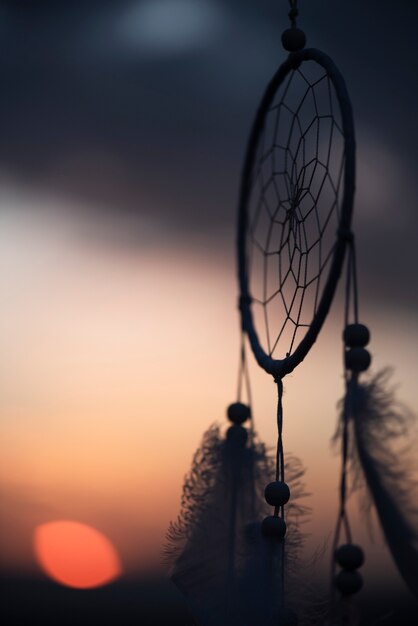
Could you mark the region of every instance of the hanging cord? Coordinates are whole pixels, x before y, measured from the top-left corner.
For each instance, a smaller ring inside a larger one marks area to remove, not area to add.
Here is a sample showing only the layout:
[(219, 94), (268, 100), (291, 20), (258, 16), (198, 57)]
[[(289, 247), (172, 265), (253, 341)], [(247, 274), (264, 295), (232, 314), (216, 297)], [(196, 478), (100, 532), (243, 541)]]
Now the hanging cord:
[[(243, 386), (245, 386), (245, 394), (250, 411), (250, 416), (248, 433), (249, 445), (250, 449), (254, 451), (254, 446), (255, 432), (253, 415), (252, 396), (248, 364), (246, 356), (245, 332), (241, 329), (241, 337), (240, 356), (238, 372), (237, 401), (241, 402), (243, 391)], [(252, 484), (251, 493), (251, 511), (254, 522), (256, 518), (256, 504), (257, 500), (254, 458), (250, 468), (250, 479)]]
[[(339, 542), (342, 526), (344, 529), (347, 542), (352, 544), (352, 535), (347, 510), (346, 512), (347, 489), (347, 474), (350, 442), (349, 441), (349, 428), (350, 408), (352, 392), (353, 387), (357, 384), (358, 374), (351, 372), (344, 370), (345, 386), (346, 390), (342, 415), (341, 452), (341, 474), (339, 495), (340, 497), (339, 510), (335, 532), (331, 557), (332, 564), (331, 569), (331, 587), (332, 591), (331, 595), (334, 600), (335, 596), (335, 590), (333, 582), (336, 570), (336, 564), (334, 556), (336, 550)], [(346, 279), (344, 321), (346, 327), (350, 323), (351, 313), (356, 324), (358, 321), (358, 297), (357, 272), (355, 246), (354, 236), (351, 232), (347, 239), (348, 245), (348, 255)], [(345, 360), (345, 346), (343, 346), (343, 363)]]
[[(282, 432), (283, 428), (283, 408), (282, 404), (283, 388), (282, 378), (278, 378), (276, 381), (278, 389), (277, 421), (278, 435), (276, 465), (276, 481), (285, 481), (284, 455), (283, 448)], [(284, 508), (280, 506), (280, 513), (283, 518), (284, 515)], [(276, 508), (275, 515), (279, 513), (279, 509)]]
[(297, 3), (297, 0), (289, 0), (290, 7), (291, 7), (289, 12), (288, 15), (291, 22), (291, 26), (292, 28), (296, 28), (297, 27), (296, 20), (299, 14)]
[[(342, 423), (342, 442), (341, 446), (342, 460), (340, 490), (340, 503), (339, 522), (337, 526), (336, 541), (338, 541), (339, 529), (343, 521), (347, 539), (351, 544), (352, 538), (348, 517), (346, 510), (347, 488), (347, 467), (349, 452), (349, 432), (348, 427), (350, 415), (350, 408), (352, 392), (353, 387), (357, 384), (358, 374), (354, 372), (348, 372), (346, 368), (344, 373), (346, 392), (343, 410)], [(358, 295), (357, 274), (356, 257), (354, 236), (352, 233), (348, 242), (349, 246), (348, 255), (346, 286), (345, 321), (345, 328), (350, 322), (350, 303), (351, 305), (354, 322), (358, 324)], [(345, 346), (343, 346), (343, 363), (345, 360)]]
[(248, 364), (246, 356), (245, 335), (244, 331), (242, 329), (241, 334), (240, 356), (238, 372), (237, 401), (241, 402), (243, 394), (243, 388), (245, 385), (245, 394), (250, 411), (250, 427), (249, 431), (250, 437), (250, 443), (253, 443), (254, 433), (253, 408), (252, 405), (252, 396)]
[[(228, 543), (229, 547), (227, 585), (228, 589), (225, 601), (225, 607), (227, 615), (231, 617), (234, 612), (236, 592), (235, 567), (236, 531), (236, 522), (238, 514), (238, 504), (237, 483), (238, 477), (236, 473), (236, 468), (234, 465), (231, 477), (231, 499), (229, 515), (229, 536)], [(254, 430), (252, 404), (252, 398), (248, 366), (246, 357), (245, 334), (241, 329), (241, 337), (239, 359), (237, 389), (237, 402), (241, 403), (244, 390), (250, 412), (250, 425), (248, 430), (250, 447), (252, 448), (254, 439)], [(254, 470), (254, 465), (250, 465), (251, 495), (251, 505), (252, 521), (255, 520), (256, 496)]]
[[(352, 388), (357, 382), (357, 375), (353, 372), (349, 373), (346, 368), (344, 374), (346, 391), (343, 410), (342, 421), (342, 433), (341, 452), (342, 460), (340, 490), (340, 507), (335, 540), (335, 549), (339, 538), (339, 533), (342, 522), (344, 525), (347, 540), (351, 543), (352, 537), (348, 517), (346, 510), (347, 488), (347, 465), (349, 453), (349, 436), (348, 423), (349, 423)], [(350, 323), (350, 303), (352, 307), (354, 322), (358, 323), (358, 299), (357, 280), (356, 261), (354, 236), (352, 233), (347, 243), (349, 246), (348, 255), (346, 285), (345, 312), (345, 328)], [(345, 358), (345, 346), (343, 346), (343, 363)]]
[[(283, 391), (283, 384), (282, 380), (279, 376), (275, 381), (277, 385), (278, 393), (277, 416), (278, 439), (277, 444), (276, 469), (276, 481), (280, 481), (285, 482), (285, 473), (284, 454), (282, 433), (283, 429), (283, 407), (282, 403)], [(281, 606), (283, 607), (284, 603), (285, 583), (285, 539), (283, 538), (280, 545), (281, 572), (280, 573), (280, 594)], [(285, 522), (284, 509), (284, 504), (280, 507), (275, 507), (274, 514), (276, 517), (280, 516)]]
[(358, 292), (357, 273), (356, 250), (355, 245), (354, 234), (350, 241), (349, 256), (349, 261), (351, 261), (352, 284), (353, 302), (353, 306), (354, 322), (358, 323), (359, 314), (358, 299)]
[[(347, 465), (349, 453), (349, 435), (348, 426), (350, 415), (350, 406), (351, 402), (352, 388), (356, 385), (358, 376), (355, 372), (350, 372), (345, 368), (344, 374), (346, 391), (343, 410), (342, 421), (342, 441), (341, 446), (342, 460), (340, 490), (340, 508), (335, 539), (335, 549), (339, 538), (339, 533), (342, 521), (344, 524), (347, 540), (351, 543), (351, 531), (346, 510), (347, 486)], [(350, 310), (351, 308), (354, 322), (358, 324), (358, 296), (357, 273), (355, 243), (354, 236), (351, 232), (348, 241), (348, 255), (345, 300), (345, 311), (344, 316), (345, 328), (350, 322)], [(343, 362), (345, 362), (345, 346), (343, 346)]]
[(356, 324), (359, 318), (357, 272), (356, 252), (354, 236), (351, 232), (347, 237), (348, 249), (347, 273), (345, 295), (345, 310), (344, 321), (346, 327), (350, 322), (350, 309), (352, 309), (353, 320)]

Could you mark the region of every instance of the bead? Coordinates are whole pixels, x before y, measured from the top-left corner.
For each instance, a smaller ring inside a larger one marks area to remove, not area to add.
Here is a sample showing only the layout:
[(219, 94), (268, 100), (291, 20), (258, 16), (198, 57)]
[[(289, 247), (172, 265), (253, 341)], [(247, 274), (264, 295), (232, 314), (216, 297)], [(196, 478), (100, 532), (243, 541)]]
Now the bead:
[(226, 435), (227, 442), (231, 445), (243, 448), (246, 444), (248, 436), (247, 430), (243, 427), (235, 424), (228, 428)]
[(368, 369), (371, 363), (371, 356), (369, 352), (364, 348), (360, 347), (353, 347), (345, 352), (345, 364), (346, 368), (352, 371), (357, 373), (362, 372)]
[(369, 343), (370, 339), (370, 332), (366, 325), (355, 323), (346, 326), (343, 333), (343, 338), (344, 342), (347, 347), (365, 347)]
[(268, 516), (263, 520), (261, 529), (263, 534), (266, 538), (272, 539), (279, 540), (283, 539), (286, 533), (286, 524), (284, 520), (280, 517), (272, 516)]
[(289, 501), (290, 495), (290, 491), (288, 486), (285, 482), (279, 481), (275, 481), (270, 483), (266, 486), (264, 494), (267, 503), (272, 506), (279, 507), (283, 506)]
[(282, 35), (282, 44), (285, 49), (290, 52), (295, 52), (301, 50), (305, 47), (306, 43), (306, 37), (305, 33), (301, 30), (297, 28), (291, 28), (284, 31)]
[(228, 406), (227, 412), (228, 418), (232, 423), (240, 425), (250, 418), (251, 413), (248, 405), (238, 402), (232, 404)]
[(341, 570), (337, 575), (335, 579), (335, 584), (338, 590), (344, 595), (349, 595), (357, 593), (361, 589), (363, 585), (363, 581), (362, 577), (358, 571)]
[(364, 555), (363, 551), (359, 546), (352, 544), (344, 544), (337, 549), (335, 553), (335, 561), (343, 568), (350, 571), (354, 570), (362, 566), (364, 562)]

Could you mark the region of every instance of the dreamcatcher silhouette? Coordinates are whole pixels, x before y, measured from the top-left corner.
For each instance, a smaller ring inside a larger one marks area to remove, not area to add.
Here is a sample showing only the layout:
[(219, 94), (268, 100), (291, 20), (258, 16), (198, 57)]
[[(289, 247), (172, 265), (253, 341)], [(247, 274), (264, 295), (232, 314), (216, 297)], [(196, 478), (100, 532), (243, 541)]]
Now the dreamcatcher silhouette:
[[(231, 425), (224, 439), (219, 428), (211, 428), (205, 435), (184, 485), (181, 517), (169, 529), (168, 553), (174, 581), (189, 599), (201, 625), (228, 624), (354, 624), (356, 619), (350, 599), (364, 585), (359, 570), (365, 558), (362, 549), (354, 543), (347, 512), (348, 469), (363, 473), (378, 513), (387, 542), (406, 583), (417, 593), (418, 555), (413, 545), (418, 536), (405, 515), (405, 499), (392, 492), (404, 470), (395, 464), (386, 445), (385, 435), (403, 430), (408, 418), (387, 389), (386, 374), (380, 374), (365, 384), (359, 378), (370, 367), (369, 330), (359, 322), (355, 246), (351, 223), (355, 185), (355, 139), (352, 109), (344, 80), (331, 58), (317, 49), (305, 49), (306, 36), (297, 26), (297, 0), (290, 0), (291, 27), (283, 33), (282, 42), (289, 55), (270, 81), (260, 103), (250, 135), (241, 180), (237, 241), (242, 341), (238, 401), (227, 409)], [(345, 321), (343, 336), (344, 373), (346, 390), (335, 440), (341, 443), (342, 463), (339, 497), (340, 503), (333, 549), (331, 601), (326, 610), (316, 602), (304, 609), (302, 599), (310, 596), (305, 587), (302, 595), (294, 563), (304, 539), (297, 522), (307, 513), (299, 500), (303, 492), (303, 468), (295, 458), (285, 459), (283, 441), (283, 379), (303, 361), (315, 342), (330, 308), (346, 260)], [(257, 439), (252, 421), (251, 398), (245, 352), (245, 336), (259, 365), (274, 378), (278, 393), (277, 417), (278, 437), (275, 461)], [(243, 380), (246, 384), (248, 405), (241, 403)]]

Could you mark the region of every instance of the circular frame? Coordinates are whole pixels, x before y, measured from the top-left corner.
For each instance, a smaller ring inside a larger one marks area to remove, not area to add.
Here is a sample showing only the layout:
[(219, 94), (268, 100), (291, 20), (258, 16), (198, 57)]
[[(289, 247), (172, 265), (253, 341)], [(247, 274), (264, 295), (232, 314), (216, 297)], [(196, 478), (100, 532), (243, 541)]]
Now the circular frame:
[[(239, 304), (242, 327), (248, 336), (252, 350), (259, 365), (276, 378), (282, 378), (293, 370), (305, 357), (316, 340), (330, 308), (343, 265), (347, 243), (351, 240), (352, 235), (350, 230), (355, 188), (355, 137), (352, 107), (343, 77), (330, 57), (315, 48), (289, 54), (287, 59), (279, 68), (269, 84), (258, 108), (249, 139), (241, 180), (239, 203), (237, 248), (238, 256), (238, 276), (240, 292)], [(248, 209), (252, 188), (252, 177), (259, 139), (263, 130), (267, 114), (276, 94), (289, 72), (298, 67), (305, 61), (314, 61), (324, 68), (334, 87), (341, 113), (344, 142), (344, 154), (345, 158), (340, 222), (336, 237), (336, 243), (327, 279), (314, 317), (306, 333), (292, 354), (283, 359), (273, 359), (261, 346), (253, 320), (252, 309), (252, 299), (248, 284), (247, 234), (248, 224)]]

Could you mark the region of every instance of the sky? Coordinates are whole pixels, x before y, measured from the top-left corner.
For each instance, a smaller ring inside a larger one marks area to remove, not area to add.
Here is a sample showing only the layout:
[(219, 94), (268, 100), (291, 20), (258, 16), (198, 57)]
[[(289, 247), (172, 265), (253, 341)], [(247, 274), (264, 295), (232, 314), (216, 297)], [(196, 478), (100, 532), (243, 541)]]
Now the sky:
[[(2, 572), (39, 572), (32, 547), (34, 528), (53, 519), (71, 519), (93, 525), (111, 539), (129, 576), (158, 567), (165, 529), (178, 512), (182, 481), (203, 431), (214, 421), (225, 423), (225, 407), (235, 399), (239, 341), (234, 240), (239, 176), (249, 127), (265, 83), (285, 56), (279, 38), (287, 23), (287, 2), (236, 0), (134, 0), (75, 2), (4, 2), (0, 9), (0, 271), (3, 296), (0, 359)], [(418, 183), (416, 179), (418, 131), (416, 116), (418, 53), (415, 34), (418, 6), (415, 2), (300, 1), (301, 23), (310, 44), (330, 54), (343, 72), (352, 98), (356, 124), (358, 177), (354, 221), (357, 239), (362, 320), (371, 327), (374, 369), (392, 365), (400, 398), (418, 412), (416, 392)], [(338, 458), (329, 445), (336, 421), (336, 404), (343, 391), (341, 366), (342, 294), (340, 290), (321, 336), (304, 363), (285, 382), (285, 446), (304, 461), (313, 514), (308, 545), (313, 549), (331, 537), (336, 509)], [(272, 446), (275, 439), (275, 391), (271, 379), (251, 363), (256, 425), (262, 439)], [(380, 541), (371, 549), (370, 572), (383, 559), (399, 586)], [(367, 536), (362, 516), (357, 519), (359, 537)]]

